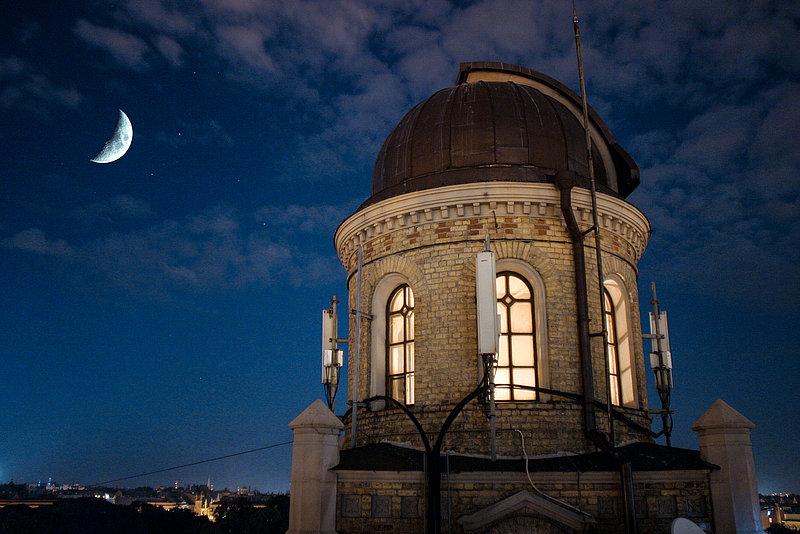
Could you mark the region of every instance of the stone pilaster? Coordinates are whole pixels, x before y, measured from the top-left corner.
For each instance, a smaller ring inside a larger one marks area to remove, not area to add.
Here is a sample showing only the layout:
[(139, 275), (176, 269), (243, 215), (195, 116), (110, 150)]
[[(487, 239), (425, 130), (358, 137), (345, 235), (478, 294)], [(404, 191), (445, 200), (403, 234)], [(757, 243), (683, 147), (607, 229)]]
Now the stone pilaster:
[(691, 428), (699, 435), (701, 454), (704, 460), (719, 466), (720, 470), (712, 471), (710, 476), (715, 528), (715, 532), (735, 534), (762, 534), (760, 513), (750, 431), (755, 425), (719, 398)]
[(339, 463), (338, 437), (344, 427), (340, 420), (329, 410), (321, 400), (317, 399), (288, 425), (294, 432), (291, 473), (290, 525), (287, 534), (335, 534), (336, 506), (336, 474), (329, 470)]

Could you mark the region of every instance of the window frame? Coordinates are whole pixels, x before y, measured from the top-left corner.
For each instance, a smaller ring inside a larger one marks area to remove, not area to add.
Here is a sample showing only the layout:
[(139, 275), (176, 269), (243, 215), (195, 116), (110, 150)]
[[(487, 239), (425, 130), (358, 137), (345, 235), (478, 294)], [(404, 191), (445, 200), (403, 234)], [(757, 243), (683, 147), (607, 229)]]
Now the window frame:
[[(613, 321), (617, 371), (619, 403), (613, 405), (621, 407), (637, 407), (638, 396), (634, 349), (632, 344), (633, 328), (630, 311), (630, 297), (623, 279), (617, 274), (608, 275), (603, 284), (603, 296), (605, 300), (607, 294), (612, 310), (606, 310), (606, 315), (613, 313)], [(609, 361), (608, 374), (612, 376)], [(603, 341), (608, 345), (608, 336)], [(607, 321), (606, 316), (602, 320)]]
[[(540, 386), (538, 375), (538, 355), (536, 335), (537, 328), (536, 313), (536, 296), (533, 288), (526, 278), (519, 273), (511, 270), (504, 270), (496, 273), (496, 281), (505, 278), (505, 292), (503, 296), (497, 298), (498, 313), (501, 317), (501, 325), (506, 324), (506, 333), (500, 332), (500, 345), (503, 345), (503, 337), (507, 338), (505, 346), (508, 353), (506, 365), (500, 365), (500, 354), (495, 366), (495, 378), (498, 370), (508, 370), (508, 381), (501, 384), (500, 389), (508, 392), (508, 398), (497, 399), (497, 384), (495, 380), (495, 398), (497, 402), (534, 402), (540, 399), (538, 392), (529, 390), (515, 389), (515, 370), (531, 369), (533, 373), (533, 387)], [(528, 303), (530, 307), (530, 332), (525, 328), (521, 331), (514, 331), (513, 325), (513, 307), (518, 303)], [(514, 338), (521, 338), (530, 336), (531, 348), (531, 364), (515, 364), (514, 345)], [(513, 298), (510, 281), (511, 276), (523, 283), (528, 292), (528, 298)], [(510, 302), (504, 302), (507, 298)]]
[[(413, 291), (409, 284), (401, 284), (390, 293), (385, 305), (385, 353), (386, 357), (385, 364), (385, 389), (386, 395), (395, 399), (407, 405), (415, 405), (415, 364), (414, 360), (415, 338), (415, 320)], [(392, 348), (401, 347), (402, 353), (402, 372), (392, 372)], [(398, 341), (393, 341), (393, 317), (400, 317), (402, 326), (402, 339)], [(403, 399), (398, 398), (395, 394), (393, 385), (398, 379), (403, 381)], [(392, 310), (392, 304), (399, 292), (403, 292), (403, 301), (399, 310)], [(411, 333), (409, 339), (409, 329)]]
[(608, 288), (604, 285), (603, 289), (604, 307), (604, 320), (606, 336), (605, 340), (609, 381), (611, 387), (610, 396), (611, 404), (615, 406), (622, 406), (623, 390), (621, 378), (619, 356), (619, 339), (617, 333), (617, 323), (616, 312), (613, 300)]

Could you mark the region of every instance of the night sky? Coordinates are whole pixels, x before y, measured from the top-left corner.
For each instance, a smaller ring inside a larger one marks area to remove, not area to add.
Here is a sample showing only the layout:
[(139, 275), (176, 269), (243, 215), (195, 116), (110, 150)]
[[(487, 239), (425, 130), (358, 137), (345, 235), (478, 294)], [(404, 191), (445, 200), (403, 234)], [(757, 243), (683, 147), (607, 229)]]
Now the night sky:
[[(0, 482), (96, 483), (289, 441), (288, 423), (322, 393), (319, 377), (320, 312), (335, 293), (345, 300), (345, 274), (331, 242), (336, 226), (369, 196), (371, 169), (381, 143), (413, 104), (455, 81), (460, 61), (501, 61), (531, 67), (578, 90), (570, 1), (332, 0), (328, 1), (156, 0), (59, 2), (28, 0), (3, 8), (0, 31)], [(800, 405), (797, 339), (800, 315), (800, 3), (750, 0), (677, 1), (578, 1), (589, 101), (641, 168), (642, 184), (628, 199), (648, 216), (654, 231), (640, 266), (640, 300), (646, 317), (652, 280), (669, 315), (676, 388), (674, 446), (698, 448), (691, 425), (719, 397), (757, 424), (752, 434), (760, 492), (800, 491)], [(292, 447), (285, 446), (119, 483), (124, 486), (197, 483), (287, 491)], [(135, 137), (128, 153), (110, 165), (90, 163), (114, 131), (120, 108), (131, 118)], [(339, 392), (336, 412), (343, 413), (346, 392)], [(651, 385), (651, 408), (659, 406)]]

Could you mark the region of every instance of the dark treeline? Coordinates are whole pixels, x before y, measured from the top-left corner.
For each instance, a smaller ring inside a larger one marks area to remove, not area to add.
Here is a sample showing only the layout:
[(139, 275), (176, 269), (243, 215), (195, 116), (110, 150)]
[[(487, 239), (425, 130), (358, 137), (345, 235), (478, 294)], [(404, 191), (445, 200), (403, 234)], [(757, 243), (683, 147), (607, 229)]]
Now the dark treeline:
[(216, 511), (217, 520), (213, 523), (204, 517), (198, 517), (188, 510), (176, 509), (167, 511), (159, 507), (138, 503), (131, 506), (118, 506), (101, 499), (91, 498), (67, 499), (58, 500), (52, 505), (31, 508), (23, 504), (8, 506), (0, 509), (0, 534), (29, 534), (35, 532), (45, 534), (262, 534), (284, 534), (288, 528), (289, 495), (280, 494), (272, 497), (264, 507), (255, 507), (246, 499), (238, 499), (221, 504)]

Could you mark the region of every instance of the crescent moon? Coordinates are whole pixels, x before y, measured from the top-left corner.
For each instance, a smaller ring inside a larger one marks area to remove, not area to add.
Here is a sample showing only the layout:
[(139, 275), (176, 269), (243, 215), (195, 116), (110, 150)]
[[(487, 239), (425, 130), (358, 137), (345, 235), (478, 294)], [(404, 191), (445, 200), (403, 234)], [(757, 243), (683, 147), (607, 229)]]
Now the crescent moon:
[(119, 110), (119, 119), (114, 134), (105, 144), (103, 148), (97, 156), (90, 160), (95, 163), (110, 163), (119, 159), (126, 153), (132, 143), (133, 133), (132, 125), (126, 114), (121, 110)]

